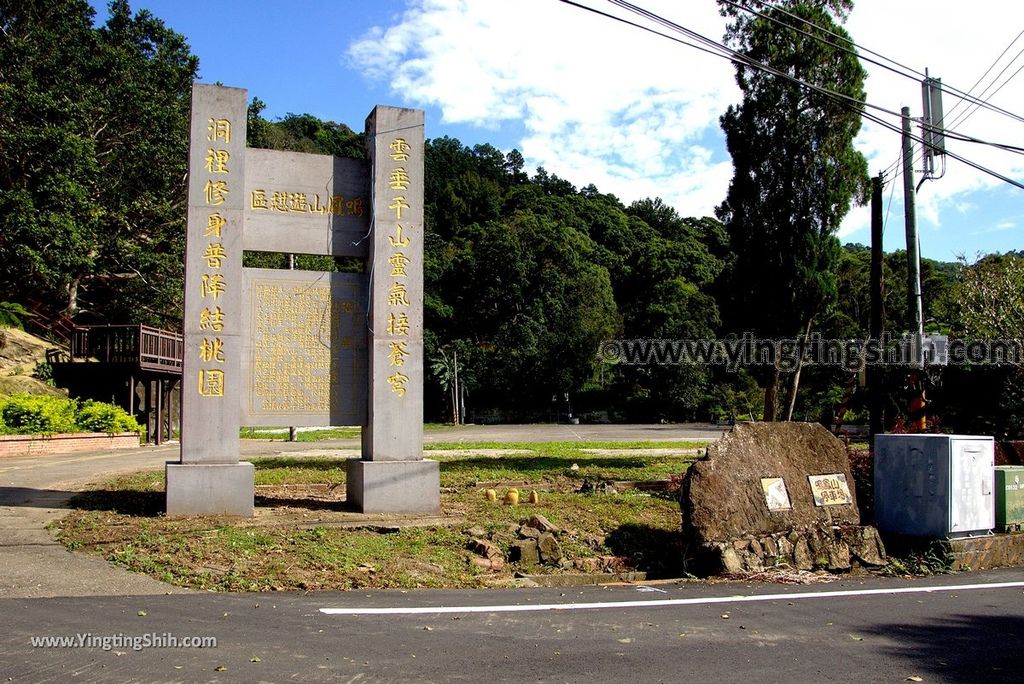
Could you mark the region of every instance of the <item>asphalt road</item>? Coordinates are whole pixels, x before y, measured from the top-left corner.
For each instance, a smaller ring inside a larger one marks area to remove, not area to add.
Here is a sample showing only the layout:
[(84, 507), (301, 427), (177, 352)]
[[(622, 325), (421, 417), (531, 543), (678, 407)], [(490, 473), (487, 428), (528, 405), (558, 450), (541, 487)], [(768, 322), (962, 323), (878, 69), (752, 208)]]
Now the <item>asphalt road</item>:
[[(312, 594), (217, 594), (0, 600), (4, 629), (0, 654), (0, 672), (12, 682), (123, 681), (477, 682), (760, 682), (1021, 682), (1020, 645), (1024, 636), (1024, 571), (1004, 570), (911, 581), (890, 580), (846, 581), (809, 586), (686, 583), (637, 587), (464, 591), (356, 592)], [(217, 638), (216, 648), (133, 648), (129, 645), (85, 648), (32, 648), (32, 636), (144, 636), (150, 634)], [(1009, 587), (895, 594), (893, 590), (994, 582), (1017, 584)], [(492, 606), (566, 605), (583, 602), (612, 604), (582, 609), (500, 612)], [(424, 610), (423, 614), (329, 615), (319, 611), (323, 608)], [(836, 594), (881, 589), (882, 594)], [(749, 601), (737, 597), (767, 596), (769, 600)], [(668, 606), (645, 602), (692, 601)]]
[[(1019, 647), (1024, 641), (1024, 570), (1008, 569), (918, 580), (854, 579), (808, 586), (691, 582), (637, 586), (471, 591), (398, 591), (307, 594), (214, 594), (176, 590), (57, 545), (44, 528), (79, 482), (142, 468), (161, 468), (165, 460), (176, 458), (176, 445), (114, 453), (0, 460), (0, 682), (131, 681), (233, 682), (302, 681), (685, 682), (848, 682), (948, 682), (1016, 682), (1024, 680)], [(705, 426), (581, 426), (466, 428), (461, 434), (427, 433), (428, 441), (541, 441), (570, 438), (562, 429), (573, 430), (579, 439), (689, 439), (718, 432)], [(154, 636), (216, 637), (216, 648), (132, 648), (132, 644), (114, 644), (108, 637), (143, 639)], [(245, 455), (355, 446), (347, 442), (302, 444), (245, 442)], [(84, 648), (48, 648), (32, 644), (33, 636), (93, 640)], [(953, 591), (915, 591), (944, 585)], [(560, 609), (520, 610), (550, 604)], [(964, 588), (977, 583), (1013, 585)], [(339, 610), (355, 614), (327, 614), (320, 609)]]

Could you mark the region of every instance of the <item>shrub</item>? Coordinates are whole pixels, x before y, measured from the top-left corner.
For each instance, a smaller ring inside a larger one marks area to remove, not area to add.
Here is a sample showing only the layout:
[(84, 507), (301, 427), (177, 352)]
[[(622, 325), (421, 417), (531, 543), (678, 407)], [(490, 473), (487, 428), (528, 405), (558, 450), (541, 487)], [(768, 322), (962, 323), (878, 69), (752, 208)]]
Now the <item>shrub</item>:
[(120, 407), (105, 403), (89, 400), (84, 402), (78, 410), (76, 418), (77, 426), (87, 432), (102, 432), (110, 434), (122, 432), (134, 432), (139, 433), (143, 430), (136, 420)]
[(43, 396), (24, 394), (17, 394), (8, 398), (0, 411), (0, 419), (11, 432), (18, 434), (53, 434), (79, 431), (76, 425), (75, 416), (77, 401), (61, 397)]
[(35, 365), (31, 376), (51, 386), (54, 386), (53, 375), (53, 367), (49, 362), (41, 361)]

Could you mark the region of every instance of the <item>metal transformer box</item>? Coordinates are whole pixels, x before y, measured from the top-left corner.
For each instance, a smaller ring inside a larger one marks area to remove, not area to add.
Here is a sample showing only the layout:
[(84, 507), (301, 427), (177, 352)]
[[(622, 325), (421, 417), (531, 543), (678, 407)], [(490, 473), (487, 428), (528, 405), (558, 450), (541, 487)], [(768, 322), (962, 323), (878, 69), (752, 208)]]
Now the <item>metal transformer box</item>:
[(994, 489), (994, 442), (992, 437), (978, 436), (908, 434), (904, 435), (876, 435), (874, 465), (875, 523), (881, 531), (919, 537), (948, 538), (985, 534), (992, 530), (995, 522)]
[(995, 523), (998, 530), (1019, 529), (1024, 525), (1024, 466), (996, 466), (995, 471)]

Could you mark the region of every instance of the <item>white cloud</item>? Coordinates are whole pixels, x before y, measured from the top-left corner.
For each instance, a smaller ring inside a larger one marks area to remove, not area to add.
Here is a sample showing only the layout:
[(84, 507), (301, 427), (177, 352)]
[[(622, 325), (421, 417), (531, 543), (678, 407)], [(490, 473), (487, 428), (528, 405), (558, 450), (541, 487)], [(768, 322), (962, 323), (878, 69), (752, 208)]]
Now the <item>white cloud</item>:
[[(708, 133), (718, 137), (718, 117), (738, 96), (728, 62), (552, 0), (489, 1), (475, 0), (416, 0), (394, 26), (375, 29), (349, 47), (349, 60), (372, 79), (389, 78), (392, 89), (417, 105), (439, 107), (443, 122), (491, 128), (512, 124), (526, 131), (518, 144), (530, 167), (540, 166), (578, 185), (592, 184), (627, 201), (647, 196), (661, 196), (685, 214), (709, 215), (725, 195), (732, 164), (719, 143), (714, 151), (703, 141)], [(645, 3), (647, 7), (718, 39), (725, 26), (713, 3), (687, 4), (684, 12), (676, 2)], [(602, 10), (615, 8), (597, 3)]]
[[(1024, 26), (1024, 5), (1014, 2), (986, 2), (973, 4), (969, 10), (960, 2), (948, 0), (889, 2), (881, 0), (858, 0), (846, 26), (857, 43), (922, 72), (927, 67), (931, 76), (941, 78), (944, 86), (968, 91)], [(1005, 185), (1002, 181), (950, 158), (947, 162), (945, 177), (924, 183), (916, 199), (917, 213), (923, 236), (969, 218), (974, 213), (985, 209), (970, 199), (976, 191)], [(914, 118), (922, 115), (920, 83), (864, 61), (869, 77), (866, 84), (868, 102), (896, 112), (906, 105)], [(872, 176), (882, 169), (901, 170), (902, 166), (894, 166), (900, 155), (900, 134), (867, 121), (856, 143), (869, 160)], [(980, 139), (1018, 144), (1024, 133), (1024, 124), (982, 108), (954, 126), (956, 131)], [(947, 139), (948, 150), (1017, 180), (1024, 178), (1024, 157), (982, 145)], [(1024, 77), (1018, 77), (995, 95), (987, 97), (994, 104), (1019, 113)], [(947, 126), (968, 110), (960, 99), (946, 93), (943, 100)], [(978, 94), (1024, 46), (1019, 41), (983, 82)], [(891, 182), (897, 183), (895, 208), (902, 214), (902, 179), (891, 173)], [(843, 230), (855, 224), (862, 230), (869, 224), (851, 214)], [(892, 125), (900, 127), (900, 118), (875, 112)], [(920, 183), (921, 159), (917, 146), (916, 183)], [(1021, 64), (1020, 60), (999, 79), (1007, 79)], [(921, 135), (916, 123), (913, 134)]]
[[(385, 80), (405, 101), (439, 109), (443, 123), (467, 124), (487, 129), (510, 127), (523, 132), (518, 144), (530, 167), (540, 165), (580, 186), (590, 183), (627, 201), (647, 196), (660, 196), (686, 215), (707, 215), (724, 198), (732, 168), (717, 121), (728, 105), (740, 99), (727, 61), (552, 0), (410, 0), (407, 11), (390, 26), (373, 29), (349, 47), (349, 62), (373, 80)], [(856, 41), (922, 71), (925, 65), (946, 84), (968, 89), (1024, 25), (1024, 4), (1013, 2), (976, 3), (968, 9), (955, 0), (858, 0), (846, 26)], [(952, 160), (944, 178), (924, 184), (916, 205), (924, 233), (941, 229), (946, 239), (968, 233), (951, 227), (985, 222), (977, 213), (990, 208), (972, 200), (973, 192), (1001, 185), (1000, 181)], [(897, 112), (903, 104), (920, 116), (920, 88), (916, 82), (865, 63), (870, 75), (866, 85), (869, 102)], [(686, 3), (648, 0), (642, 6), (717, 40), (725, 28), (712, 0)], [(872, 175), (891, 166), (900, 157), (900, 134), (867, 122), (856, 143), (868, 158)], [(958, 127), (962, 132), (983, 139), (1020, 143), (1024, 125), (981, 109)], [(1024, 156), (968, 143), (948, 141), (949, 149), (1013, 178), (1024, 178)], [(867, 239), (868, 210), (854, 209), (840, 229), (841, 238)], [(991, 99), (1010, 110), (1020, 109), (1022, 75)], [(902, 216), (902, 187), (897, 185), (891, 216)], [(613, 4), (589, 0), (591, 6), (614, 13)], [(947, 96), (944, 107), (956, 117), (955, 100)], [(898, 127), (899, 119), (882, 113), (882, 117)]]

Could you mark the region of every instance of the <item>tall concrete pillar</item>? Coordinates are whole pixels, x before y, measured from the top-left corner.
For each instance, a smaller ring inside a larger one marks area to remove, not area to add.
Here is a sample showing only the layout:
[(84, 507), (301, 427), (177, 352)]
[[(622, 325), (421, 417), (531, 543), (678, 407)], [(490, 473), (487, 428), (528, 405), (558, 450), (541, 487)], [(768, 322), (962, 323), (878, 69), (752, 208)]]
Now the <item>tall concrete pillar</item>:
[(239, 440), (240, 366), (242, 318), (242, 245), (247, 95), (244, 89), (195, 84), (192, 95), (185, 277), (184, 328), (185, 346), (183, 367), (180, 462), (166, 464), (166, 502), (168, 515), (225, 514), (252, 516), (254, 512), (254, 471), (251, 463), (239, 462)]
[(368, 308), (368, 400), (367, 423), (363, 428), (362, 457), (348, 462), (348, 501), (361, 512), (439, 513), (439, 463), (423, 459), (423, 211), (424, 127), (423, 111), (377, 106), (366, 120), (366, 132), (371, 180), (371, 228), (368, 263), (370, 301)]

